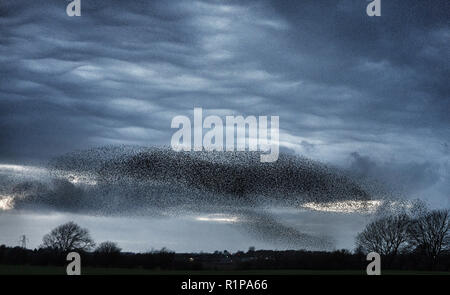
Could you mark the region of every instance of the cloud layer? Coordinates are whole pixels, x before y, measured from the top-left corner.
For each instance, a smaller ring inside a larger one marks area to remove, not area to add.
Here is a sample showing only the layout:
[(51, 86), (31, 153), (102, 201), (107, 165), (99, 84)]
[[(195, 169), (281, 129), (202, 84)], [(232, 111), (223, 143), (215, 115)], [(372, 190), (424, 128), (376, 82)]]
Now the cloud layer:
[[(369, 18), (365, 13), (366, 1), (179, 1), (82, 1), (82, 17), (69, 18), (65, 13), (66, 1), (29, 2), (7, 0), (0, 3), (0, 161), (8, 163), (29, 160), (44, 160), (72, 150), (108, 144), (164, 145), (169, 143), (172, 132), (170, 122), (174, 115), (192, 115), (193, 107), (202, 107), (207, 113), (221, 115), (280, 115), (281, 143), (283, 147), (311, 158), (339, 165), (361, 165), (361, 159), (352, 156), (368, 157), (377, 168), (393, 162), (392, 176), (402, 174), (402, 186), (408, 193), (422, 191), (432, 194), (439, 204), (448, 205), (449, 166), (450, 108), (448, 77), (450, 73), (448, 11), (449, 1), (383, 1), (381, 18)], [(413, 171), (428, 171), (426, 177)]]

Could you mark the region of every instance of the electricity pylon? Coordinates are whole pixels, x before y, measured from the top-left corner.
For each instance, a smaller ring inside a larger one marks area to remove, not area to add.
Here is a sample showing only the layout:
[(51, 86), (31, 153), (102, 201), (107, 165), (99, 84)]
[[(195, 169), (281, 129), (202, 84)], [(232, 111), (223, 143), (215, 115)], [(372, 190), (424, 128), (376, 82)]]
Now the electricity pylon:
[(19, 242), (22, 248), (26, 249), (26, 245), (28, 238), (27, 240), (26, 235), (22, 235), (21, 237), (20, 235), (20, 239)]

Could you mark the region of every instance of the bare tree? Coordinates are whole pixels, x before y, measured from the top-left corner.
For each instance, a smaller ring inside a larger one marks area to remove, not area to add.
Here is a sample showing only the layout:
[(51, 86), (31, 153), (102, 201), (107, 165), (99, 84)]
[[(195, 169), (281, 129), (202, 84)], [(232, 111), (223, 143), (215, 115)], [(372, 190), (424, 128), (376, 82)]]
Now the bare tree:
[(116, 254), (120, 253), (122, 249), (117, 245), (117, 243), (109, 241), (107, 241), (99, 244), (97, 248), (95, 250), (96, 253), (100, 254), (109, 255)]
[(55, 228), (48, 234), (43, 237), (43, 243), (40, 247), (55, 249), (61, 251), (81, 250), (88, 251), (93, 248), (95, 244), (90, 235), (88, 230), (80, 227), (80, 226), (73, 222), (69, 222)]
[(357, 235), (356, 240), (357, 248), (366, 252), (376, 252), (382, 255), (395, 255), (407, 245), (408, 237), (407, 232), (410, 222), (410, 218), (405, 214), (398, 215), (384, 217), (369, 223), (363, 231)]
[(415, 246), (416, 250), (421, 250), (423, 251), (435, 261), (443, 250), (450, 248), (450, 210), (434, 210), (426, 214), (425, 214), (413, 220), (409, 228), (408, 232), (411, 244)]

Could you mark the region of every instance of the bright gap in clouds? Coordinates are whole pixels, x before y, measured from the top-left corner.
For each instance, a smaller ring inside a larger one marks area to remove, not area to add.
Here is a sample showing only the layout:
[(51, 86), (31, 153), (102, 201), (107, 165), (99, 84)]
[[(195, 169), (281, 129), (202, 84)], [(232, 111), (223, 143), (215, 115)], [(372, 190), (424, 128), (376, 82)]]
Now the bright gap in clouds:
[(363, 212), (372, 213), (376, 211), (376, 210), (383, 202), (379, 200), (357, 201), (350, 200), (348, 201), (344, 201), (321, 203), (313, 202), (309, 202), (302, 205), (302, 207), (312, 210), (317, 211), (329, 212), (342, 213), (346, 213)]
[(232, 216), (224, 214), (209, 214), (211, 215), (203, 216), (199, 216), (195, 218), (195, 220), (200, 221), (212, 222), (229, 223), (234, 223), (239, 221), (239, 218), (235, 216)]
[(13, 199), (14, 201), (13, 197), (10, 196), (0, 195), (0, 211), (3, 210), (9, 210), (13, 209), (14, 206)]

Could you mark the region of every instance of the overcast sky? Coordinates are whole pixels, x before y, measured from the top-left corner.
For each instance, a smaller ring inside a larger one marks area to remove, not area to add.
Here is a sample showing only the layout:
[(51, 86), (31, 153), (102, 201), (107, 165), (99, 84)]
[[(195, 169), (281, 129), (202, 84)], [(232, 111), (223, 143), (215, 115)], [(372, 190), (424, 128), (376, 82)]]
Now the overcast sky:
[(68, 17), (65, 11), (68, 1), (32, 1), (2, 0), (0, 4), (0, 163), (11, 163), (46, 160), (54, 156), (77, 149), (110, 144), (169, 145), (173, 132), (170, 128), (171, 119), (178, 114), (192, 116), (193, 107), (201, 107), (210, 115), (278, 115), (280, 119), (281, 142), (284, 148), (326, 163), (349, 167), (360, 175), (380, 178), (393, 186), (400, 186), (408, 196), (419, 196), (429, 200), (436, 206), (448, 206), (450, 202), (450, 83), (450, 31), (449, 20), (450, 4), (448, 0), (424, 1), (382, 1), (382, 17), (366, 16), (366, 0), (332, 1), (116, 1), (82, 0), (82, 17)]

